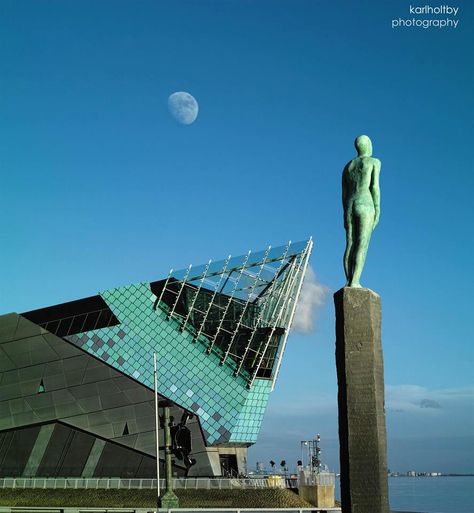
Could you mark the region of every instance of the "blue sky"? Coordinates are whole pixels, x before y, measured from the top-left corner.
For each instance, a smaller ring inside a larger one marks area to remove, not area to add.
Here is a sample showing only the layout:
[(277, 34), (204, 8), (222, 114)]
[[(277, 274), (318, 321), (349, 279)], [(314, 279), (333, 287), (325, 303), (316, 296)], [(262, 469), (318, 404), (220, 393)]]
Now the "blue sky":
[[(299, 458), (299, 441), (321, 432), (327, 464), (337, 468), (337, 420), (332, 293), (344, 284), (341, 261), (344, 247), (340, 193), (340, 170), (354, 154), (352, 140), (363, 132), (373, 137), (374, 155), (381, 159), (382, 215), (371, 244), (362, 283), (381, 294), (383, 305), (383, 332), (390, 467), (401, 470), (473, 471), (474, 398), (472, 316), (472, 193), (474, 184), (471, 157), (473, 125), (473, 3), (460, 0), (457, 29), (391, 29), (391, 19), (408, 16), (409, 2), (345, 1), (105, 1), (3, 1), (0, 6), (0, 137), (1, 195), (0, 312), (23, 311), (86, 296), (118, 285), (159, 278), (174, 268), (313, 236), (316, 244), (311, 262), (318, 280), (329, 289), (312, 334), (294, 334), (290, 340), (277, 387), (272, 395), (259, 442), (249, 452), (249, 462)], [(178, 125), (167, 110), (167, 97), (175, 91), (188, 91), (199, 101), (200, 113), (194, 125)]]

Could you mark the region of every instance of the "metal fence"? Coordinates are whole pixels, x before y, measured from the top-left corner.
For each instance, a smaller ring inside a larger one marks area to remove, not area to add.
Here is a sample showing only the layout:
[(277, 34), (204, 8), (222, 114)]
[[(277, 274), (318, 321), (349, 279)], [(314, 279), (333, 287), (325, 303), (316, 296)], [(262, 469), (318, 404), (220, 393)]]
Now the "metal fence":
[[(314, 507), (312, 508), (216, 508), (195, 508), (159, 509), (159, 513), (330, 513), (341, 513), (341, 508), (318, 508)], [(158, 510), (154, 508), (111, 508), (63, 507), (4, 507), (0, 506), (0, 513), (154, 513)]]
[[(96, 478), (0, 478), (0, 489), (4, 488), (23, 489), (156, 489), (157, 485), (156, 479)], [(179, 489), (256, 489), (282, 487), (292, 486), (283, 479), (277, 483), (266, 478), (173, 478), (173, 484), (174, 488)], [(165, 479), (160, 479), (160, 488), (165, 489)]]
[(300, 471), (298, 478), (299, 484), (302, 486), (312, 486), (317, 485), (322, 486), (335, 485), (335, 474), (328, 472), (323, 472), (317, 473), (305, 471)]

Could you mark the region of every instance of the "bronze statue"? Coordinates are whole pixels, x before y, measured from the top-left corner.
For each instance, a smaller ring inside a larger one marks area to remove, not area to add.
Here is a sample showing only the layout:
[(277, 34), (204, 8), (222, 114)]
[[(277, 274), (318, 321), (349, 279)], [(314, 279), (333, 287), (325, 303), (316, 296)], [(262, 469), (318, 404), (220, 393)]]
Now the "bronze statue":
[(355, 139), (355, 145), (358, 155), (345, 166), (342, 177), (342, 199), (344, 211), (344, 225), (346, 232), (346, 249), (344, 255), (344, 268), (347, 280), (346, 287), (361, 287), (360, 278), (364, 265), (372, 232), (378, 223), (380, 214), (380, 200), (379, 177), (381, 166), (380, 160), (372, 157), (372, 144), (370, 138), (364, 134)]

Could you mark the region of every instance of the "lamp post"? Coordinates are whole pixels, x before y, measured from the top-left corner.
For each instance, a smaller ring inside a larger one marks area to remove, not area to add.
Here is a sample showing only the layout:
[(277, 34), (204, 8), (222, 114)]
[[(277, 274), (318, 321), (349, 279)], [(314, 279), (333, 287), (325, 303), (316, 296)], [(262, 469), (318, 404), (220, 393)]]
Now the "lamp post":
[(301, 441), (301, 458), (302, 466), (304, 469), (304, 447), (308, 445), (308, 441)]
[(166, 483), (166, 490), (161, 499), (161, 507), (166, 509), (179, 508), (179, 500), (173, 490), (172, 462), (171, 457), (172, 452), (171, 443), (170, 416), (170, 407), (172, 403), (168, 401), (162, 401), (159, 405), (163, 407), (164, 414), (163, 423), (164, 432), (165, 450)]
[(161, 506), (160, 494), (160, 471), (159, 448), (159, 423), (158, 402), (157, 379), (157, 366), (156, 351), (154, 354), (154, 388), (155, 410), (155, 421), (156, 443), (156, 467), (157, 489), (157, 509)]

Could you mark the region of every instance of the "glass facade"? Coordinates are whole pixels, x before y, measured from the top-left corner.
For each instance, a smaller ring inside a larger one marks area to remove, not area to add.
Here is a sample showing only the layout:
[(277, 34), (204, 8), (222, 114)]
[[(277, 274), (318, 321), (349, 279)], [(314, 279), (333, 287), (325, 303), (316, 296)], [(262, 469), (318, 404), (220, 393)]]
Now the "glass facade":
[(235, 257), (170, 273), (166, 279), (129, 285), (102, 292), (99, 296), (24, 314), (27, 318), (148, 388), (153, 390), (153, 353), (157, 352), (159, 393), (198, 418), (207, 445), (248, 445), (256, 441), (269, 395), (275, 383), (312, 246), (311, 240)]

